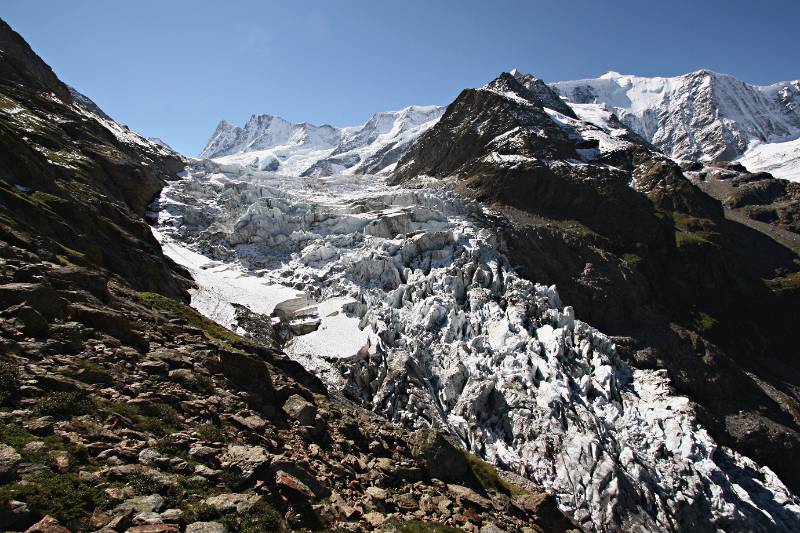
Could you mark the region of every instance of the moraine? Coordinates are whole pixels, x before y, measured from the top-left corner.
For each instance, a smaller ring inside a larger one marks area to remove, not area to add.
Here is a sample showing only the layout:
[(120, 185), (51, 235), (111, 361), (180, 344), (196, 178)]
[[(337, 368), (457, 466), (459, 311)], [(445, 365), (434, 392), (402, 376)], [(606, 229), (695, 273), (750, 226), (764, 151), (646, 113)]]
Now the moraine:
[(546, 486), (584, 529), (611, 530), (616, 523), (627, 529), (658, 530), (742, 530), (791, 529), (800, 519), (800, 503), (769, 469), (715, 443), (699, 424), (688, 399), (673, 394), (664, 371), (635, 370), (622, 363), (608, 337), (576, 318), (570, 307), (562, 307), (556, 288), (539, 285), (518, 277), (498, 249), (494, 230), (503, 218), (429, 180), (419, 180), (417, 189), (387, 186), (382, 176), (339, 175), (317, 178), (290, 176), (204, 160), (191, 163), (181, 180), (169, 184), (154, 205), (155, 231), (168, 255), (191, 270), (197, 284), (191, 305), (228, 328), (258, 335), (243, 317), (242, 305), (274, 326), (284, 340), (286, 352), (322, 377), (327, 384), (393, 421), (411, 427), (431, 425), (447, 428), (475, 453)]

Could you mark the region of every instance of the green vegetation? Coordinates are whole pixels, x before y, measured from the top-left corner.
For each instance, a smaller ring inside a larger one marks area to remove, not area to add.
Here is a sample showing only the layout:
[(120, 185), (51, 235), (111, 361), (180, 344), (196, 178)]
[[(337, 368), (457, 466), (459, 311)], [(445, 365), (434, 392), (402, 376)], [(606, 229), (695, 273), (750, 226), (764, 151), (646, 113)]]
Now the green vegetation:
[(180, 426), (180, 417), (173, 407), (162, 403), (132, 405), (124, 402), (105, 402), (97, 406), (101, 411), (124, 418), (127, 423), (134, 429), (144, 432), (149, 432), (161, 436), (167, 435), (176, 431)]
[(671, 214), (675, 230), (675, 241), (678, 248), (695, 245), (710, 244), (714, 246), (718, 246), (715, 241), (719, 238), (719, 234), (716, 230), (716, 224), (710, 219), (694, 217), (690, 215), (676, 211), (670, 213)]
[[(0, 441), (14, 448), (22, 457), (23, 462), (44, 464), (52, 467), (56, 465), (49, 453), (55, 451), (65, 451), (68, 455), (71, 468), (86, 462), (88, 458), (86, 449), (82, 446), (65, 440), (58, 436), (52, 435), (45, 437), (36, 437), (23, 428), (16, 425), (0, 424)], [(41, 448), (34, 451), (25, 451), (25, 445), (32, 442), (43, 442)]]
[(51, 416), (59, 420), (68, 420), (73, 417), (88, 414), (92, 409), (92, 404), (82, 393), (76, 392), (52, 392), (38, 399), (34, 407), (34, 412), (40, 416)]
[(482, 460), (476, 456), (468, 452), (463, 452), (472, 473), (479, 484), (484, 491), (492, 491), (504, 493), (511, 496), (523, 494), (527, 492), (522, 488), (507, 482), (498, 475), (497, 470), (493, 465)]
[(188, 454), (188, 450), (183, 445), (170, 435), (168, 435), (158, 440), (154, 448), (163, 454), (170, 456), (179, 457), (185, 459)]
[(713, 317), (707, 313), (701, 311), (697, 311), (692, 313), (692, 317), (695, 329), (700, 332), (707, 332), (711, 330), (718, 324), (718, 320)]
[(267, 531), (274, 532), (285, 531), (286, 529), (280, 512), (265, 501), (260, 499), (247, 513), (238, 513), (234, 511), (226, 513), (220, 513), (215, 509), (203, 503), (199, 503), (190, 507), (186, 517), (186, 522), (201, 521), (217, 521), (225, 525), (229, 531), (238, 531), (242, 533), (259, 533)]
[(453, 527), (437, 523), (429, 522), (425, 522), (417, 520), (407, 520), (403, 521), (393, 521), (389, 524), (402, 533), (458, 533), (462, 530)]
[(4, 361), (0, 361), (0, 405), (8, 405), (12, 403), (19, 388), (19, 372), (17, 366), (9, 362)]
[(626, 262), (631, 265), (636, 265), (644, 259), (642, 257), (636, 254), (632, 253), (622, 253), (622, 259)]
[(160, 294), (149, 292), (134, 292), (133, 295), (138, 302), (154, 310), (168, 313), (185, 320), (190, 326), (200, 329), (209, 340), (218, 342), (233, 350), (237, 350), (238, 347), (252, 345), (252, 343), (227, 329), (206, 318), (190, 307)]
[(220, 428), (216, 425), (211, 423), (205, 423), (196, 428), (199, 437), (204, 441), (213, 443), (218, 442), (226, 442), (227, 438)]
[(73, 378), (89, 383), (97, 383), (108, 384), (113, 383), (113, 378), (109, 371), (99, 364), (81, 359), (77, 359), (77, 364), (79, 368), (76, 370), (71, 368), (65, 373)]
[(776, 276), (775, 278), (764, 280), (770, 289), (774, 292), (779, 294), (785, 292), (800, 291), (800, 272), (791, 272), (780, 276)]
[(94, 484), (80, 481), (76, 476), (69, 474), (59, 474), (45, 473), (33, 477), (24, 484), (7, 485), (0, 488), (0, 504), (12, 499), (23, 501), (28, 505), (31, 510), (39, 516), (52, 515), (62, 524), (74, 531), (79, 529), (94, 508), (108, 505), (108, 499), (101, 488)]

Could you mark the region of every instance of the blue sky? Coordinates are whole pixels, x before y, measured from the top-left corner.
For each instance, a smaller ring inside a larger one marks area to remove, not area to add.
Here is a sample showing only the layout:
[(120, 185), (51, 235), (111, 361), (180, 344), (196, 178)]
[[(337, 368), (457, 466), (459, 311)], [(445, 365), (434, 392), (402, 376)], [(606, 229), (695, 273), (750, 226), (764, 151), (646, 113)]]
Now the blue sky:
[(271, 113), (290, 120), (342, 126), (363, 123), (375, 112), (401, 108), (410, 104), (449, 104), (464, 87), (479, 86), (513, 66), (549, 81), (597, 76), (608, 70), (645, 75), (675, 75), (702, 68), (729, 73), (751, 83), (763, 83), (800, 78), (797, 22), (800, 18), (800, 1), (680, 0), (460, 1), (358, 1), (352, 0), (304, 1), (184, 0), (88, 1), (2, 0), (0, 14), (64, 80), (89, 96), (115, 119), (148, 136), (160, 136), (179, 150), (192, 156), (200, 150), (221, 118), (241, 125), (251, 113)]

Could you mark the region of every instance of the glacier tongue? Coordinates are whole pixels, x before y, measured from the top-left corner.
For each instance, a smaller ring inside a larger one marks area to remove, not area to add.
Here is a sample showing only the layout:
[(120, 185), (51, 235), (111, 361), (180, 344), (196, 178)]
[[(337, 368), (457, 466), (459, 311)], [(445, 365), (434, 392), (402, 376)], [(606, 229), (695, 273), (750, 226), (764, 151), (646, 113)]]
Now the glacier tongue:
[[(191, 164), (182, 180), (170, 183), (154, 206), (158, 213), (157, 233), (168, 255), (199, 274), (192, 304), (216, 320), (213, 310), (237, 302), (265, 315), (277, 306), (287, 353), (320, 375), (328, 383), (393, 421), (412, 427), (435, 425), (451, 431), (473, 452), (546, 486), (586, 530), (749, 530), (790, 529), (800, 522), (800, 503), (770, 470), (714, 442), (697, 421), (691, 402), (674, 394), (664, 371), (630, 369), (617, 355), (611, 339), (575, 317), (571, 307), (562, 307), (556, 289), (520, 278), (498, 251), (493, 227), (503, 221), (479, 205), (424, 179), (421, 189), (389, 188), (379, 176), (339, 175), (311, 179), (204, 161)], [(218, 299), (216, 307), (208, 304), (210, 292)], [(246, 292), (241, 302), (224, 301)]]

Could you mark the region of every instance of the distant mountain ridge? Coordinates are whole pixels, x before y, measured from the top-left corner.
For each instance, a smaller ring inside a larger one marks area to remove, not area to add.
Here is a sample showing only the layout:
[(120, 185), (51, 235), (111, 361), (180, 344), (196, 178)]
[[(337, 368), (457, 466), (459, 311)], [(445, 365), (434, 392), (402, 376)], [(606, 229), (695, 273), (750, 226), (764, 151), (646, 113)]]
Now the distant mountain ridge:
[(800, 156), (796, 155), (800, 134), (800, 81), (787, 81), (765, 86), (750, 85), (731, 76), (706, 70), (700, 70), (677, 77), (644, 77), (608, 72), (598, 78), (551, 83), (552, 87), (570, 104), (596, 103), (605, 105), (627, 126), (673, 158), (678, 159), (711, 161), (742, 160), (751, 171), (768, 170), (778, 177), (800, 181)]
[(221, 159), (225, 162), (240, 163), (261, 169), (308, 176), (325, 176), (337, 173), (381, 173), (390, 171), (419, 135), (428, 129), (440, 118), (444, 111), (443, 106), (410, 106), (401, 110), (377, 113), (363, 126), (340, 128), (328, 125), (318, 126), (307, 122), (293, 123), (272, 115), (253, 115), (243, 127), (235, 126), (224, 120), (220, 122), (208, 143), (200, 154), (201, 158)]

